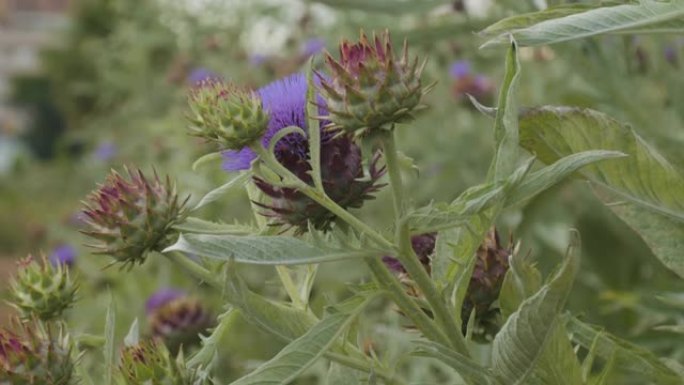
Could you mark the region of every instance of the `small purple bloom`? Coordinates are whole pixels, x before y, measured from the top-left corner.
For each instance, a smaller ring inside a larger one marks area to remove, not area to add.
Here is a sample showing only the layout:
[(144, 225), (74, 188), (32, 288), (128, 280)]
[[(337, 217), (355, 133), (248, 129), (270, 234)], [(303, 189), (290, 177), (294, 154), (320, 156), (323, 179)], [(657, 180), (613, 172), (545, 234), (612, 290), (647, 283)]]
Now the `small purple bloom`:
[(268, 55), (255, 53), (256, 54), (253, 54), (249, 55), (249, 63), (254, 66), (260, 66), (267, 62), (269, 58), (269, 56)]
[(456, 79), (460, 79), (469, 76), (471, 73), (471, 63), (467, 60), (460, 60), (453, 63), (450, 67), (449, 73), (452, 78)]
[(100, 143), (97, 147), (94, 152), (94, 156), (98, 159), (102, 161), (107, 161), (111, 159), (116, 155), (117, 151), (117, 147), (113, 142), (109, 141), (105, 141)]
[(301, 54), (305, 57), (309, 57), (317, 54), (321, 52), (325, 47), (325, 41), (320, 38), (312, 38), (305, 41), (302, 45), (300, 49)]
[[(268, 146), (272, 137), (280, 130), (289, 126), (297, 126), (306, 129), (306, 104), (307, 82), (303, 74), (297, 73), (271, 83), (261, 88), (257, 91), (262, 101), (264, 110), (269, 113), (270, 119), (267, 131), (262, 140), (263, 146)], [(228, 150), (223, 152), (223, 168), (227, 171), (236, 171), (249, 169), (252, 161), (256, 158), (256, 154), (248, 147), (238, 151)], [(298, 135), (294, 134), (286, 137), (275, 147), (278, 154), (278, 147), (287, 146), (289, 150), (307, 151), (305, 140)]]
[(54, 266), (62, 265), (71, 266), (75, 263), (75, 259), (77, 255), (77, 251), (73, 246), (66, 244), (62, 244), (54, 249), (50, 255), (49, 258), (50, 263)]
[(173, 288), (162, 288), (157, 291), (150, 296), (147, 301), (145, 307), (147, 314), (150, 314), (161, 307), (179, 298), (186, 296), (186, 293), (181, 290)]
[(674, 66), (677, 66), (678, 62), (678, 48), (677, 46), (672, 44), (668, 44), (664, 49), (664, 57), (666, 61)]
[(200, 67), (195, 69), (188, 75), (187, 79), (187, 83), (192, 86), (196, 86), (205, 81), (219, 80), (221, 77), (214, 72), (202, 67)]

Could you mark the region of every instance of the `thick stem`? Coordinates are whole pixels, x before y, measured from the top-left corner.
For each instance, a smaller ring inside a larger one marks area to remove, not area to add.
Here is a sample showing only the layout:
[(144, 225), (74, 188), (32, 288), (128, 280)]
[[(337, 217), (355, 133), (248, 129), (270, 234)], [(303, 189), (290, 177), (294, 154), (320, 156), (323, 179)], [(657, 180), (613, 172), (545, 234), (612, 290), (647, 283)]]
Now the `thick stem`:
[(382, 136), (381, 141), (383, 147), (386, 166), (389, 174), (393, 196), (397, 230), (396, 235), (396, 242), (400, 245), (399, 259), (410, 276), (416, 283), (425, 296), (432, 309), (437, 321), (446, 334), (451, 345), (462, 354), (469, 356), (468, 348), (452, 313), (438, 291), (431, 278), (413, 251), (408, 224), (404, 221), (404, 199), (403, 184), (399, 164), (394, 132), (390, 131)]
[(395, 217), (395, 222), (398, 226), (402, 219), (404, 214), (404, 192), (403, 183), (399, 166), (399, 162), (397, 156), (396, 144), (393, 131), (383, 134), (382, 141), (383, 151), (390, 180), (390, 185), (393, 197), (393, 201)]

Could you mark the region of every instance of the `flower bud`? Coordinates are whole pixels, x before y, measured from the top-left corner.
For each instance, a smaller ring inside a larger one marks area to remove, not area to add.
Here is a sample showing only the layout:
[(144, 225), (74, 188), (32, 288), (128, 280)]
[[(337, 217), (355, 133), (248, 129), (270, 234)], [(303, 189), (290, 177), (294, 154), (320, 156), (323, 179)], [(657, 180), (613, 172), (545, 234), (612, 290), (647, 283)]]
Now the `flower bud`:
[(153, 339), (142, 341), (135, 345), (125, 347), (122, 351), (119, 371), (126, 384), (131, 385), (209, 385), (213, 383), (204, 374), (187, 368), (181, 354), (176, 360), (172, 359), (169, 352), (164, 345)]
[(172, 243), (173, 231), (172, 226), (182, 220), (185, 215), (185, 201), (179, 202), (175, 188), (168, 177), (163, 183), (156, 174), (152, 180), (148, 180), (140, 170), (134, 172), (127, 170), (128, 178), (122, 176), (113, 170), (103, 185), (89, 196), (85, 212), (90, 229), (82, 232), (99, 242), (90, 246), (96, 249), (96, 253), (109, 255), (126, 266), (144, 262), (147, 253), (151, 251), (160, 251)]
[(27, 319), (34, 317), (44, 321), (53, 320), (60, 317), (62, 313), (74, 303), (78, 285), (71, 279), (68, 267), (63, 264), (52, 265), (44, 256), (40, 261), (35, 261), (31, 255), (19, 262), (19, 268), (11, 284), (11, 304), (20, 311), (22, 318)]
[(22, 330), (18, 334), (5, 329), (0, 329), (0, 384), (23, 385), (72, 385), (74, 364), (72, 357), (72, 346), (69, 336), (61, 329), (56, 333), (40, 323), (33, 323), (20, 326)]
[(199, 300), (188, 296), (180, 291), (168, 288), (159, 290), (148, 299), (146, 306), (148, 320), (153, 337), (162, 339), (171, 352), (177, 352), (181, 346), (190, 346), (200, 342), (199, 335), (207, 331), (214, 323), (214, 319), (210, 313)]
[(464, 333), (473, 308), (475, 312), (475, 323), (472, 337), (483, 341), (494, 336), (500, 328), (499, 309), (493, 306), (498, 299), (503, 281), (509, 266), (509, 257), (512, 251), (511, 246), (502, 247), (496, 229), (492, 228), (487, 234), (484, 241), (478, 249), (474, 268), (463, 304), (461, 315)]
[(417, 58), (410, 62), (406, 43), (401, 56), (397, 61), (394, 55), (388, 31), (381, 37), (374, 36), (371, 42), (362, 31), (358, 44), (344, 41), (340, 44), (340, 58), (338, 62), (328, 53), (326, 57), (326, 63), (330, 72), (330, 79), (321, 76), (320, 91), (326, 102), (329, 113), (326, 119), (333, 123), (331, 127), (341, 129), (348, 133), (358, 137), (379, 129), (390, 129), (394, 124), (412, 119), (415, 112), (423, 108), (420, 101), (430, 88), (421, 86), (422, 67), (418, 66)]
[(255, 92), (242, 89), (231, 83), (209, 80), (192, 90), (189, 102), (192, 114), (189, 118), (192, 125), (191, 134), (217, 144), (221, 149), (240, 150), (260, 140), (268, 128), (269, 118), (268, 114), (264, 111), (261, 100)]

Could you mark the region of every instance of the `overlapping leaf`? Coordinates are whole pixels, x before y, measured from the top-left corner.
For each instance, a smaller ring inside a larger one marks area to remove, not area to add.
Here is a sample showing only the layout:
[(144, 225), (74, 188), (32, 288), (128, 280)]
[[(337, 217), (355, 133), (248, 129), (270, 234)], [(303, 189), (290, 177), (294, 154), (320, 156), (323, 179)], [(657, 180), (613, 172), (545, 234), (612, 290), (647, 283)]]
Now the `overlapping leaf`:
[(587, 109), (560, 107), (543, 107), (526, 111), (521, 118), (521, 145), (533, 153), (543, 162), (551, 163), (563, 157), (577, 152), (598, 149), (613, 150), (628, 154), (627, 158), (601, 162), (585, 167), (581, 174), (593, 183), (600, 199), (609, 204), (612, 210), (639, 233), (663, 263), (684, 278), (684, 190), (684, 179), (657, 151), (650, 146), (630, 128), (602, 113)]

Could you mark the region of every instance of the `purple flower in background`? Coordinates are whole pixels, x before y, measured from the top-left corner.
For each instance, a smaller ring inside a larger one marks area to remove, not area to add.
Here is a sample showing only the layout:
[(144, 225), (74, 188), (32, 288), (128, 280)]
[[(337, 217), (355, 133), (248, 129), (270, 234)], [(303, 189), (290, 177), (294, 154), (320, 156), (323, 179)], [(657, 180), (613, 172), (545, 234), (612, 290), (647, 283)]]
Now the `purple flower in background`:
[(102, 141), (97, 147), (94, 152), (94, 157), (102, 161), (108, 161), (116, 155), (117, 151), (117, 147), (113, 142), (109, 141)]
[(309, 57), (317, 54), (321, 52), (325, 47), (325, 41), (320, 38), (310, 38), (303, 43), (300, 49), (301, 54), (305, 57)]
[(263, 54), (256, 53), (254, 54), (249, 55), (249, 63), (254, 66), (260, 66), (267, 62), (270, 56)]
[(450, 67), (449, 74), (454, 79), (461, 79), (467, 77), (471, 75), (471, 63), (467, 60), (460, 60), (453, 63)]
[[(306, 128), (306, 116), (305, 118), (307, 82), (303, 74), (297, 73), (271, 83), (261, 88), (257, 92), (262, 101), (264, 110), (269, 113), (270, 119), (267, 131), (262, 140), (263, 145), (267, 147), (272, 137), (280, 130), (289, 126), (295, 126)], [(236, 171), (249, 169), (252, 161), (256, 158), (256, 154), (248, 147), (241, 150), (228, 150), (223, 152), (223, 168), (227, 171)], [(302, 151), (307, 151), (302, 144), (304, 138), (296, 134), (291, 134), (279, 142), (276, 148), (276, 153), (281, 152), (284, 146), (293, 146)]]
[(67, 244), (63, 244), (56, 247), (52, 252), (49, 257), (49, 261), (53, 266), (57, 266), (62, 264), (68, 266), (73, 266), (77, 253), (76, 249), (72, 246)]
[[(431, 261), (430, 256), (434, 253), (436, 242), (436, 233), (425, 233), (427, 234), (414, 235), (411, 239), (412, 248), (415, 253), (426, 270), (431, 271)], [(405, 269), (396, 257), (388, 256), (383, 256), (382, 260), (389, 269), (396, 273), (406, 273)]]
[(162, 288), (157, 291), (150, 296), (146, 302), (145, 308), (148, 315), (152, 313), (163, 306), (179, 298), (186, 296), (186, 293), (181, 290), (173, 288)]
[(196, 86), (205, 81), (220, 80), (220, 76), (214, 72), (203, 67), (198, 67), (191, 71), (187, 78), (187, 83), (192, 86)]

